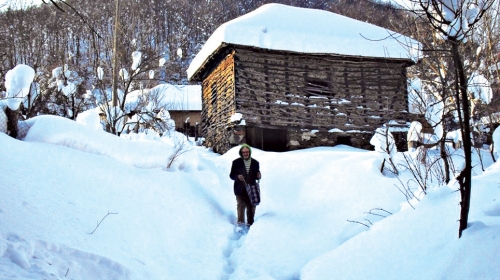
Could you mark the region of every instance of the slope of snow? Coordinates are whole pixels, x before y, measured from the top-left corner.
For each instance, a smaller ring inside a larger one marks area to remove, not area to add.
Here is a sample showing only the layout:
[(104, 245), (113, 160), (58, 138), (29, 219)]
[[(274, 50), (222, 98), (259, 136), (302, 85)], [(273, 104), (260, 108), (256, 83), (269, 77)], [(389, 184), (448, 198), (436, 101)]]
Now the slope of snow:
[[(180, 137), (143, 140), (122, 139), (62, 118), (43, 116), (29, 120), (31, 127), (25, 140), (19, 141), (0, 133), (0, 168), (3, 172), (0, 181), (0, 279), (341, 279), (499, 279), (500, 269), (496, 260), (500, 250), (497, 245), (500, 233), (500, 165), (485, 161), (489, 168), (483, 173), (476, 164), (469, 227), (458, 240), (458, 193), (455, 185), (432, 189), (412, 210), (397, 188), (398, 180), (392, 176), (378, 172), (384, 156), (375, 152), (356, 149), (347, 146), (325, 147), (282, 153), (264, 152), (254, 148), (253, 156), (261, 163), (262, 179), (262, 203), (257, 207), (256, 222), (245, 236), (234, 234), (236, 205), (229, 173), (231, 163), (238, 155), (237, 147), (220, 156), (205, 148), (189, 144), (188, 151), (180, 156), (171, 169), (166, 168), (165, 163)], [(406, 171), (402, 171), (403, 181), (411, 178)]]

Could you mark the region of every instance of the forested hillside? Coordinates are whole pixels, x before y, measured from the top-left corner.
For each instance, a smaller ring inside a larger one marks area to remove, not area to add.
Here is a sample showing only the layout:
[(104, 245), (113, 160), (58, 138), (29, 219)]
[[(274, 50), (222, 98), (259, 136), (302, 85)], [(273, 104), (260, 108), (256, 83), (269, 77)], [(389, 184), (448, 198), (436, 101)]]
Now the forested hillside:
[[(88, 0), (74, 1), (70, 0), (58, 7), (49, 3), (36, 7), (23, 7), (16, 5), (0, 14), (0, 91), (4, 90), (4, 79), (6, 72), (19, 64), (26, 64), (34, 68), (37, 74), (35, 80), (43, 95), (31, 104), (33, 108), (25, 114), (34, 115), (40, 113), (57, 114), (75, 119), (78, 112), (95, 105), (83, 100), (82, 96), (94, 87), (109, 88), (112, 83), (112, 71), (115, 1), (101, 1), (97, 6), (95, 1)], [(251, 11), (268, 2), (276, 2), (296, 6), (328, 10), (384, 26), (390, 25), (390, 17), (386, 15), (398, 13), (387, 5), (377, 4), (370, 1), (356, 1), (344, 0), (336, 1), (304, 0), (300, 1), (290, 0), (272, 1), (254, 0), (232, 1), (205, 1), (155, 0), (151, 1), (131, 0), (120, 0), (120, 18), (118, 50), (119, 58), (118, 69), (130, 69), (133, 59), (132, 55), (136, 50), (142, 53), (140, 72), (132, 74), (128, 84), (123, 78), (119, 87), (123, 90), (151, 87), (159, 83), (188, 84), (185, 72), (191, 60), (213, 31), (221, 24)], [(57, 80), (70, 81), (76, 85), (74, 101), (62, 95), (54, 83)], [(58, 78), (53, 75), (52, 70), (65, 66), (66, 75)], [(99, 67), (103, 69), (102, 80), (98, 78)], [(67, 108), (72, 108), (72, 114), (65, 113)], [(60, 105), (53, 106), (46, 103), (55, 103)], [(378, 10), (381, 12), (367, 12), (371, 10)]]

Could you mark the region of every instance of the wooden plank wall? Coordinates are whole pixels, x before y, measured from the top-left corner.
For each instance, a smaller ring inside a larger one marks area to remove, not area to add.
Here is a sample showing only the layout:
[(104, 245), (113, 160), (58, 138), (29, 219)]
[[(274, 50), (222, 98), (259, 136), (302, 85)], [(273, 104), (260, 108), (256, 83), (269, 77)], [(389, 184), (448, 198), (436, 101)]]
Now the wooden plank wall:
[(237, 48), (234, 56), (236, 99), (236, 111), (243, 114), (247, 124), (255, 124), (263, 127), (300, 128), (326, 130), (337, 128), (346, 131), (353, 130), (372, 131), (389, 120), (407, 121), (407, 99), (406, 68), (410, 62), (402, 60), (396, 62), (370, 59), (348, 59), (334, 56), (281, 53), (271, 53), (242, 48)]
[(229, 148), (228, 138), (229, 136), (227, 128), (229, 124), (230, 118), (236, 111), (235, 102), (234, 63), (234, 52), (230, 52), (222, 59), (217, 67), (203, 80), (202, 87), (202, 133), (205, 137), (205, 144), (209, 147), (213, 147), (216, 152), (224, 153)]

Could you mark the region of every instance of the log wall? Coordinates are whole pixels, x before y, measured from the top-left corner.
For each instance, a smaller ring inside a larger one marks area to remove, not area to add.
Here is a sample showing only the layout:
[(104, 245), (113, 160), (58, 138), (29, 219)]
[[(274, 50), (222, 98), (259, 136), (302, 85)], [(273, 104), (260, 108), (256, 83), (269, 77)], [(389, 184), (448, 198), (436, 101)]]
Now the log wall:
[(345, 130), (373, 131), (389, 120), (407, 121), (407, 113), (408, 103), (407, 99), (406, 70), (409, 62), (405, 60), (396, 61), (368, 59), (349, 59), (336, 56), (257, 52), (247, 49), (237, 49), (235, 53), (235, 70), (236, 104), (237, 112), (242, 113), (247, 123), (272, 127), (286, 127), (327, 130), (335, 128)]
[(214, 149), (214, 151), (222, 153), (226, 152), (230, 147), (229, 141), (230, 133), (227, 126), (230, 126), (230, 118), (236, 111), (235, 100), (234, 65), (234, 52), (229, 52), (203, 81), (202, 86), (202, 133), (205, 137), (205, 145)]
[[(318, 138), (317, 144), (336, 145), (337, 141), (336, 133), (327, 133), (332, 129), (338, 129), (349, 134), (351, 145), (365, 149), (374, 130), (390, 120), (406, 123), (408, 119), (407, 81), (406, 68), (412, 63), (407, 60), (393, 60), (345, 57), (329, 55), (311, 55), (283, 52), (272, 52), (238, 46), (232, 46), (221, 59), (216, 59), (210, 73), (204, 78), (202, 86), (203, 96), (203, 109), (202, 113), (203, 131), (207, 146), (213, 147), (216, 152), (223, 153), (231, 147), (229, 139), (232, 133), (231, 115), (237, 112), (242, 114), (247, 125), (265, 128), (289, 129), (288, 138), (295, 143), (301, 138), (292, 131), (318, 130), (328, 136)], [(288, 149), (296, 149), (291, 145)]]

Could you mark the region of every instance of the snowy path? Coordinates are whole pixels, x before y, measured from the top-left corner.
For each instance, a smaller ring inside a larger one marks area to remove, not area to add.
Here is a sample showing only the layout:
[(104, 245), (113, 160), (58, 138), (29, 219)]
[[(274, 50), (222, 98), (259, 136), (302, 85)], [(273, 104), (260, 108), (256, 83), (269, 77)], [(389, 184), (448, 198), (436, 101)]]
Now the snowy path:
[(221, 279), (226, 280), (231, 279), (231, 276), (235, 271), (238, 264), (236, 260), (234, 259), (234, 255), (241, 247), (243, 245), (246, 238), (246, 234), (241, 234), (236, 232), (232, 232), (229, 236), (228, 245), (224, 248), (223, 253), (226, 263), (224, 266), (222, 275)]
[[(236, 209), (236, 202), (232, 194), (232, 186), (229, 182), (229, 178), (225, 173), (229, 174), (229, 170), (226, 172), (221, 172), (210, 178), (204, 177), (213, 187), (211, 188), (200, 188), (199, 190), (210, 206), (213, 213), (222, 219), (231, 231), (227, 233), (227, 240), (222, 249), (222, 255), (224, 259), (224, 262), (221, 273), (220, 280), (230, 280), (238, 265), (238, 261), (234, 257), (237, 251), (243, 246), (246, 236), (246, 234), (241, 234), (234, 231), (236, 219), (235, 213)], [(205, 158), (203, 154), (200, 154), (200, 162), (201, 170), (213, 170), (228, 169), (227, 163), (220, 162), (217, 160)], [(223, 192), (226, 195), (215, 195), (217, 194), (208, 190), (213, 189)], [(217, 199), (221, 196), (225, 197), (225, 199)], [(200, 184), (207, 184), (205, 181), (204, 182), (200, 182)]]

